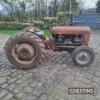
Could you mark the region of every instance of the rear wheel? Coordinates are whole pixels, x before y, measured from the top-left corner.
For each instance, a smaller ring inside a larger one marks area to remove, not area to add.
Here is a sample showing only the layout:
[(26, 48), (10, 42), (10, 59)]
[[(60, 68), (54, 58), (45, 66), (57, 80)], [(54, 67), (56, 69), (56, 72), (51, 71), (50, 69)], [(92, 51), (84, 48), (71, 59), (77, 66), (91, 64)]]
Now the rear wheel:
[(81, 66), (87, 66), (91, 64), (94, 60), (95, 56), (94, 52), (91, 48), (87, 47), (79, 47), (75, 48), (75, 49), (72, 54), (72, 59), (75, 64)]
[(11, 37), (11, 39), (10, 37), (6, 43), (5, 48), (5, 52), (9, 61), (14, 65), (18, 67), (19, 68), (25, 68), (25, 69), (29, 68), (33, 68), (37, 66), (37, 65), (41, 63), (45, 55), (45, 47), (43, 42), (38, 36), (33, 33), (27, 32), (24, 32), (17, 34), (14, 36)]

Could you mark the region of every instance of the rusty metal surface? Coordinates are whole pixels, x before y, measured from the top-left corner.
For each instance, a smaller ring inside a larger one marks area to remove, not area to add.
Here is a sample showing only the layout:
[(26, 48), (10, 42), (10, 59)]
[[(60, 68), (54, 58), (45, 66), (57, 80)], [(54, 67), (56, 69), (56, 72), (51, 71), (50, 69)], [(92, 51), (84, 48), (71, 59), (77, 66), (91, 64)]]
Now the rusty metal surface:
[(91, 30), (91, 28), (87, 26), (57, 26), (55, 27), (54, 27), (49, 31), (53, 34), (61, 34), (70, 35), (68, 34), (77, 35), (83, 35), (84, 46), (85, 44), (87, 46), (89, 42)]
[(50, 33), (57, 34), (74, 34), (72, 33), (77, 34), (88, 33), (92, 32), (91, 31), (90, 27), (86, 26), (55, 26), (57, 27), (53, 27), (50, 31), (52, 32)]
[(35, 53), (35, 52), (34, 48), (30, 45), (26, 43), (22, 43), (24, 44), (20, 44), (17, 49), (17, 54), (19, 58), (26, 61), (32, 59), (34, 57)]
[[(16, 44), (12, 47), (12, 51), (11, 51), (12, 55), (15, 61), (18, 62), (19, 64), (29, 64), (34, 61), (33, 60), (35, 59), (36, 56), (35, 55), (33, 57), (32, 56), (30, 57), (30, 55), (26, 55), (26, 57), (22, 54), (22, 52), (19, 51), (16, 49), (16, 46), (17, 44)], [(31, 58), (30, 60), (29, 58)], [(26, 59), (28, 59), (27, 61)], [(34, 52), (34, 51), (33, 51)], [(20, 53), (19, 53), (20, 52)], [(29, 53), (29, 52), (28, 52)], [(19, 53), (19, 54), (18, 53)], [(30, 53), (31, 54), (31, 53)], [(32, 57), (32, 58), (31, 58)]]

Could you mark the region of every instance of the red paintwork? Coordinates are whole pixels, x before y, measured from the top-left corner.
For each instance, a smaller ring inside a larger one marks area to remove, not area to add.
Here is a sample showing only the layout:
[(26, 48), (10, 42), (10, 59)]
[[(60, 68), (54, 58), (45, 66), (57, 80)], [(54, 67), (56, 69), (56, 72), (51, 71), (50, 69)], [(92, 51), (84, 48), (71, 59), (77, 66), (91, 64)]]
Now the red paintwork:
[(69, 35), (67, 34), (78, 35), (83, 35), (84, 43), (84, 45), (88, 45), (90, 37), (91, 29), (90, 27), (86, 26), (56, 26), (52, 28), (51, 27), (50, 32), (53, 34), (62, 34)]

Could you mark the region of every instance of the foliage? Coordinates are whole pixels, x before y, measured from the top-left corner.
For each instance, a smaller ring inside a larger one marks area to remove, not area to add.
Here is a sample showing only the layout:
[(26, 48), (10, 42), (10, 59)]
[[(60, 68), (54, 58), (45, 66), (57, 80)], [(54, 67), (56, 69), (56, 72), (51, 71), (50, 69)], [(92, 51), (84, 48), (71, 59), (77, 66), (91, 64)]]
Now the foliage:
[(56, 23), (57, 19), (56, 17), (46, 17), (45, 16), (44, 21), (55, 21)]
[[(11, 13), (9, 13), (11, 21), (16, 21), (24, 23), (29, 22), (33, 22), (35, 20), (42, 20), (46, 17), (51, 17), (49, 16), (56, 17), (57, 17), (58, 12), (68, 12), (70, 11), (70, 0), (3, 0), (3, 3), (4, 1), (6, 5), (10, 5), (8, 6), (6, 6), (6, 8), (10, 8), (11, 9)], [(78, 0), (71, 0), (72, 7), (71, 8), (72, 8), (72, 12), (76, 11), (77, 8), (78, 10), (78, 3), (76, 1)], [(8, 20), (2, 19), (0, 19), (1, 21), (5, 21), (3, 20), (7, 21)], [(2, 16), (1, 14), (0, 17)], [(3, 6), (5, 7), (4, 5)]]
[(44, 33), (45, 38), (46, 37), (50, 37), (51, 35), (50, 31), (48, 30), (50, 29), (42, 29)]
[(57, 19), (58, 17), (58, 23), (61, 25), (69, 25), (71, 20), (72, 15), (71, 17), (72, 13), (68, 12), (58, 12), (57, 17), (58, 15)]
[(44, 20), (46, 26), (48, 27), (52, 26), (52, 24), (57, 22), (57, 17), (45, 17)]
[(100, 13), (100, 0), (98, 0), (97, 5), (97, 7), (96, 12), (99, 13)]
[(12, 22), (0, 22), (0, 29), (3, 29), (1, 28), (6, 29), (22, 29), (29, 26), (31, 26), (34, 24), (26, 23)]
[(57, 16), (64, 16), (64, 13), (66, 12), (58, 12)]
[(44, 26), (44, 22), (42, 21), (35, 21), (33, 22), (34, 26), (41, 28)]

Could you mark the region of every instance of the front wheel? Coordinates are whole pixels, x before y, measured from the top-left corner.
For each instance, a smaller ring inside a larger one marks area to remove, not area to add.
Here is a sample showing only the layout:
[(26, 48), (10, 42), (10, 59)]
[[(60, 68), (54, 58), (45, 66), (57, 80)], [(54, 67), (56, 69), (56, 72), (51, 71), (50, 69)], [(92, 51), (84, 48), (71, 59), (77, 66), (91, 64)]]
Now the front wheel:
[(87, 66), (91, 64), (92, 63), (93, 63), (95, 57), (95, 53), (94, 52), (91, 48), (87, 47), (78, 47), (76, 48), (75, 48), (72, 54), (72, 60), (76, 65), (81, 66)]

